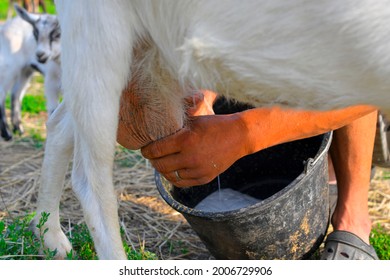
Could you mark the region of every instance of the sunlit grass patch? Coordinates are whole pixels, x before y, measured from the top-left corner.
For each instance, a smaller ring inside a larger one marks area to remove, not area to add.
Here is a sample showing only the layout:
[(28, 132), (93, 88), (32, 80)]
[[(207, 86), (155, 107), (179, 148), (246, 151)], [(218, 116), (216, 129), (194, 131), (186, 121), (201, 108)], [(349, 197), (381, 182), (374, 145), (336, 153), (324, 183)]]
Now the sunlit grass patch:
[[(47, 221), (50, 214), (43, 213), (36, 227), (39, 233), (38, 237), (33, 234), (30, 223), (36, 213), (31, 213), (24, 216), (12, 219), (0, 220), (0, 260), (38, 260), (43, 259), (50, 260), (56, 258), (56, 250), (50, 250), (43, 247), (45, 236), (49, 230), (44, 226)], [(72, 225), (72, 229), (67, 232), (67, 236), (72, 244), (74, 250), (67, 255), (66, 259), (71, 260), (94, 260), (98, 259), (93, 242), (92, 238), (85, 224)], [(157, 256), (153, 253), (148, 251), (142, 246), (138, 249), (133, 248), (124, 243), (124, 248), (129, 260), (156, 260)], [(121, 230), (123, 236), (125, 231)]]

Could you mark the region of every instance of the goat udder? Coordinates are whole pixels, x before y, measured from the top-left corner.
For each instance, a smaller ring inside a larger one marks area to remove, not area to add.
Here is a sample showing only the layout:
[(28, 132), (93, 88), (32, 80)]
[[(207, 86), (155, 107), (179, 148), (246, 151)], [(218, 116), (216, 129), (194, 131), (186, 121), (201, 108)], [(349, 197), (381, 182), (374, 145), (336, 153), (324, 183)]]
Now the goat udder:
[[(181, 126), (179, 119), (168, 100), (165, 100), (163, 95), (151, 93), (149, 88), (147, 93), (135, 83), (130, 83), (128, 88), (123, 91), (120, 103), (119, 121), (118, 124), (117, 141), (123, 146), (129, 149), (138, 149), (156, 140), (169, 135), (179, 130)], [(161, 120), (165, 120), (165, 122), (161, 122)]]

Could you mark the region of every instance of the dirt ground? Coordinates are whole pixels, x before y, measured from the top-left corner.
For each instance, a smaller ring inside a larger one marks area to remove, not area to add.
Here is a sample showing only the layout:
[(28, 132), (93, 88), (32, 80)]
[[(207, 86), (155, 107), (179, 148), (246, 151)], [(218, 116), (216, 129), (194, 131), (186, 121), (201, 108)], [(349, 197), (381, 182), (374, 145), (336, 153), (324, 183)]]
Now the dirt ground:
[[(127, 242), (137, 249), (141, 248), (156, 253), (159, 259), (209, 259), (213, 258), (195, 233), (182, 216), (167, 205), (160, 196), (154, 183), (154, 171), (138, 152), (130, 152), (118, 146), (115, 162), (114, 177), (116, 190), (118, 195), (120, 220), (125, 232)], [(34, 211), (35, 207), (39, 182), (41, 165), (44, 152), (43, 148), (28, 137), (17, 137), (14, 141), (6, 142), (0, 139), (0, 219), (6, 216), (11, 217), (21, 216), (28, 212)], [(380, 223), (390, 234), (390, 188), (385, 170), (377, 168), (375, 177), (372, 181), (369, 197), (370, 214), (374, 223)], [(69, 172), (66, 177), (66, 183), (61, 203), (61, 219), (64, 231), (72, 230), (72, 225), (83, 222), (82, 210), (71, 189)], [(27, 135), (32, 132), (44, 135), (44, 120), (47, 116), (43, 113), (39, 116), (25, 116), (24, 120)]]

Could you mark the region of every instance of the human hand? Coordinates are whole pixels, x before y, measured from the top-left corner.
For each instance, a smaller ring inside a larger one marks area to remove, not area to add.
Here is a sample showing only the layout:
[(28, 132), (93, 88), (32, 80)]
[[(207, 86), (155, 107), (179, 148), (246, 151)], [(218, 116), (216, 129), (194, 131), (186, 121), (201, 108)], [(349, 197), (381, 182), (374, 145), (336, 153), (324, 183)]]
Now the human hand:
[(238, 159), (246, 154), (245, 139), (246, 135), (245, 128), (234, 113), (231, 115), (214, 115), (194, 117), (191, 121), (188, 126), (184, 128), (172, 135), (152, 143), (142, 148), (141, 151), (144, 157), (150, 160), (152, 166), (170, 182), (179, 187), (185, 187), (205, 184), (209, 182), (232, 165)]

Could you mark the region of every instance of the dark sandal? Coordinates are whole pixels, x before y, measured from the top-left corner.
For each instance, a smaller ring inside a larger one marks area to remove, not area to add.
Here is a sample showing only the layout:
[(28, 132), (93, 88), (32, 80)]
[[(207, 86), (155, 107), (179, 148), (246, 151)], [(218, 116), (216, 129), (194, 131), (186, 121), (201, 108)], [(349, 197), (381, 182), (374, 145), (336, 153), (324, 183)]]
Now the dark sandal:
[(354, 234), (346, 231), (335, 231), (329, 234), (325, 242), (325, 248), (321, 256), (321, 260), (378, 260), (378, 257), (376, 253), (374, 248), (366, 243), (360, 238)]

